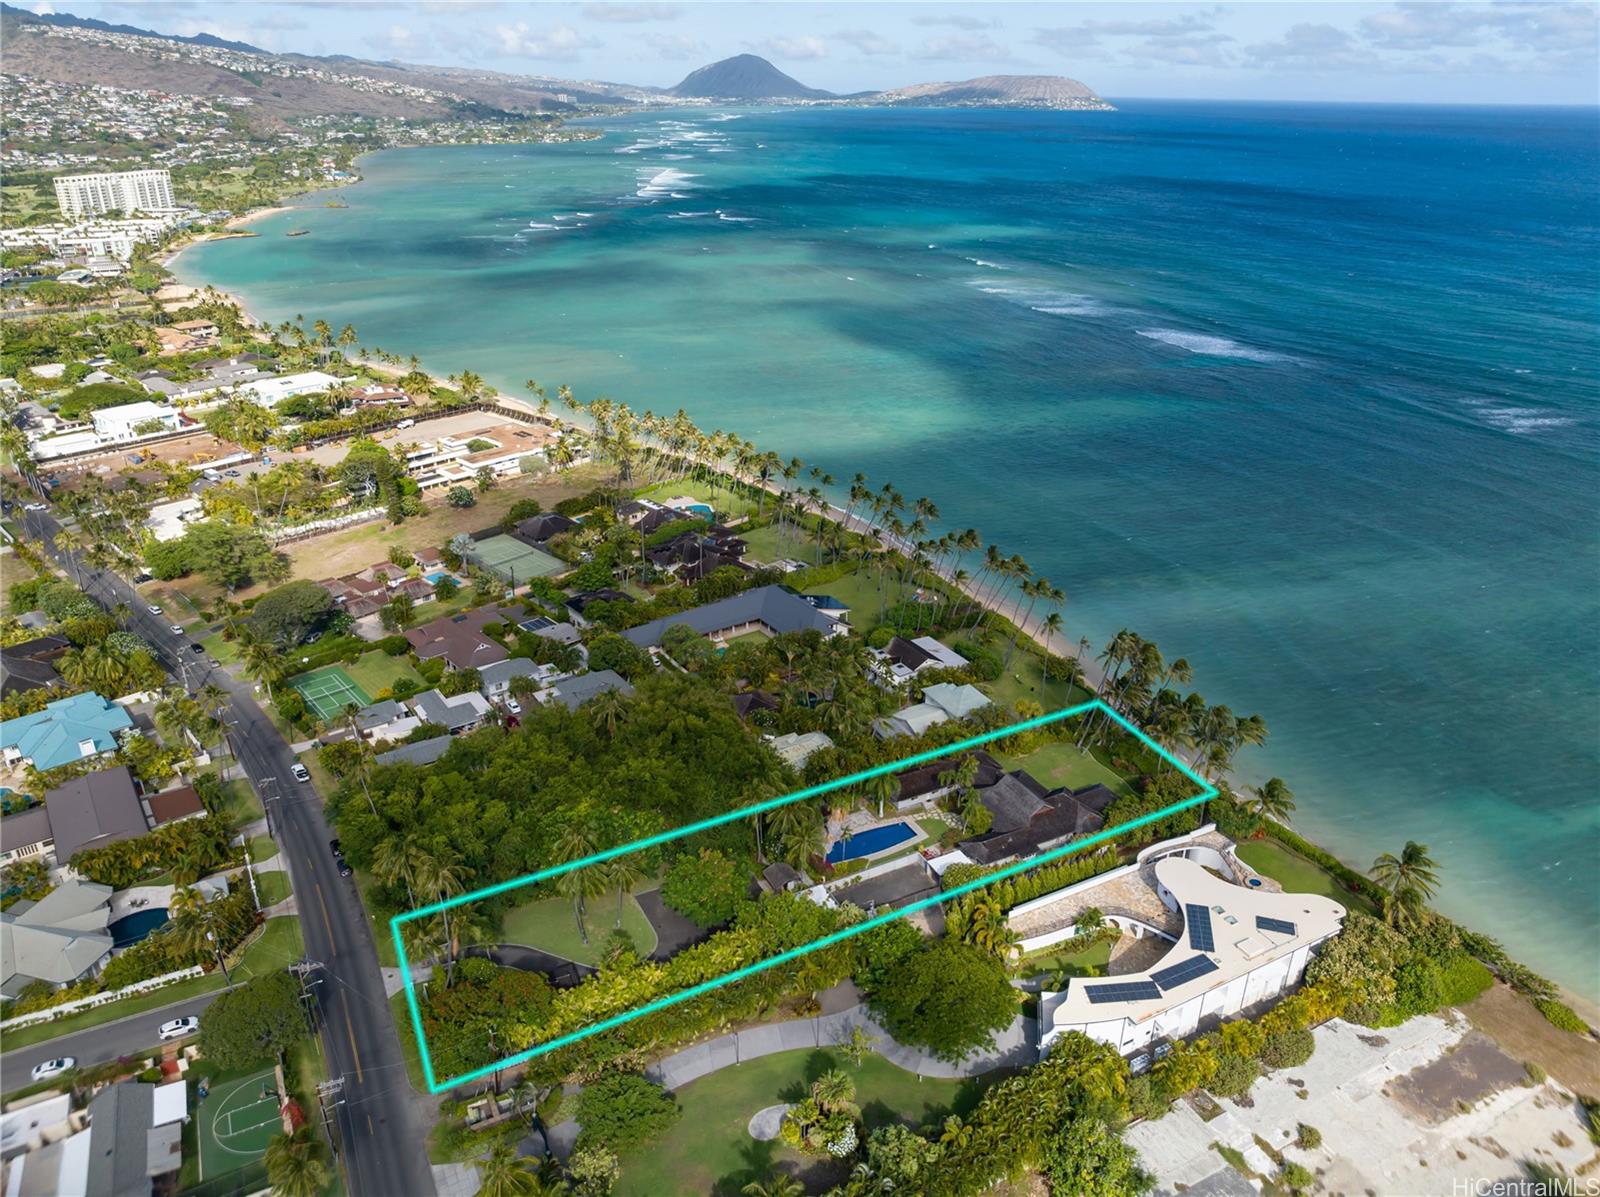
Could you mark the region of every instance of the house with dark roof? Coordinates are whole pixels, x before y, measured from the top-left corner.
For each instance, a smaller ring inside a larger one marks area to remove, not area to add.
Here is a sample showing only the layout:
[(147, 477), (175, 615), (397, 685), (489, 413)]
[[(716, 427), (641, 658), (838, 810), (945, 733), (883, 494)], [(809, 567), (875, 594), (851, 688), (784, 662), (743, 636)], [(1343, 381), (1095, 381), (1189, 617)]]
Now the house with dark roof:
[(407, 763), (419, 766), (430, 765), (444, 755), (454, 741), (452, 736), (446, 734), (424, 740), (403, 744), (375, 756), (374, 763), (380, 765)]
[(979, 799), (992, 817), (992, 825), (984, 835), (960, 842), (959, 848), (974, 862), (985, 866), (1026, 858), (1103, 828), (1103, 818), (1092, 806), (1102, 800), (1098, 791), (1110, 792), (1104, 785), (1084, 788), (1085, 801), (1080, 802), (1075, 792), (1064, 788), (1051, 790), (1021, 769), (1004, 775), (992, 785), (978, 790)]
[(446, 698), (438, 688), (418, 693), (411, 701), (413, 711), (424, 723), (445, 728), (453, 734), (469, 730), (477, 726), (489, 714), (490, 708), (487, 700), (477, 690)]
[(484, 665), (505, 660), (510, 655), (503, 645), (483, 633), (482, 628), (489, 623), (515, 623), (522, 613), (506, 608), (490, 606), (441, 617), (404, 633), (420, 660), (443, 657), (452, 669), (480, 668)]
[(152, 828), (171, 823), (204, 816), (206, 811), (198, 793), (192, 786), (182, 786), (148, 796), (145, 800), (149, 813)]
[(569, 596), (565, 603), (574, 623), (581, 627), (589, 626), (585, 613), (592, 604), (599, 602), (613, 602), (630, 603), (634, 601), (632, 596), (618, 590), (607, 588), (594, 590), (578, 591)]
[(725, 599), (662, 618), (623, 632), (624, 637), (640, 647), (658, 647), (668, 628), (681, 624), (712, 640), (725, 642), (751, 632), (759, 631), (774, 636), (790, 632), (816, 630), (826, 637), (845, 633), (844, 626), (816, 609), (782, 586), (769, 585), (751, 589)]
[(973, 781), (974, 788), (982, 788), (994, 785), (1006, 772), (997, 759), (981, 749), (964, 754), (940, 758), (900, 772), (895, 775), (900, 788), (896, 801), (898, 805), (934, 800), (944, 795), (951, 787), (941, 779), (959, 768), (966, 758), (976, 758), (978, 768)]
[(781, 709), (781, 704), (777, 697), (766, 692), (758, 690), (751, 690), (734, 695), (731, 700), (737, 715), (743, 720), (747, 720), (753, 714), (759, 711), (776, 712)]
[(884, 649), (874, 651), (879, 675), (891, 683), (904, 683), (925, 669), (960, 668), (970, 664), (966, 659), (933, 637), (920, 637), (912, 639), (894, 636)]
[(46, 635), (0, 649), (0, 695), (8, 696), (30, 690), (53, 687), (63, 681), (54, 664), (72, 645), (60, 635)]
[(88, 1103), (90, 1143), (84, 1197), (151, 1197), (160, 1179), (162, 1192), (177, 1189), (175, 1174), (182, 1165), (182, 1129), (188, 1117), (186, 1083), (180, 1080), (158, 1085), (126, 1080), (104, 1088)]
[(509, 535), (532, 547), (542, 548), (553, 537), (578, 527), (578, 521), (558, 512), (546, 512), (518, 522)]
[(0, 865), (9, 864), (15, 861), (50, 855), (53, 850), (54, 841), (48, 812), (44, 806), (39, 805), (0, 818)]
[(103, 847), (111, 843), (144, 835), (150, 830), (130, 772), (125, 766), (117, 766), (74, 778), (46, 794), (45, 807), (49, 814), (57, 861), (65, 866), (79, 851)]

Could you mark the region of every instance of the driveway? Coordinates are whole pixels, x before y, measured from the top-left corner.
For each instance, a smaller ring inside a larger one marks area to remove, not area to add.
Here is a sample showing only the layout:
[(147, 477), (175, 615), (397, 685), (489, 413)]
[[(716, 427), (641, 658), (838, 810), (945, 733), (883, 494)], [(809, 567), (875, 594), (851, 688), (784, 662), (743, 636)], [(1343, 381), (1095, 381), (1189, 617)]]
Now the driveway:
[(707, 938), (711, 932), (702, 929), (691, 920), (668, 907), (663, 900), (659, 888), (635, 895), (635, 900), (654, 929), (657, 940), (656, 946), (647, 959), (664, 962), (686, 948)]

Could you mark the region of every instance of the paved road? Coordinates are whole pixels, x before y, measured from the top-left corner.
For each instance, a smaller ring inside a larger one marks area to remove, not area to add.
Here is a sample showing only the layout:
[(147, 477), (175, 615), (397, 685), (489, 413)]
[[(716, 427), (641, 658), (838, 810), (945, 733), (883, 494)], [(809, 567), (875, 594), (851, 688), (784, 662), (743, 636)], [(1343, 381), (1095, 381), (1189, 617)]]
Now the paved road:
[[(343, 1102), (335, 1110), (350, 1189), (358, 1197), (433, 1197), (436, 1191), (425, 1152), (425, 1128), (407, 1079), (397, 1033), (386, 997), (368, 921), (351, 879), (340, 878), (328, 847), (331, 834), (313, 786), (295, 783), (289, 770), (297, 762), (287, 743), (255, 702), (252, 687), (188, 650), (189, 638), (172, 634), (167, 616), (149, 613), (145, 600), (118, 576), (79, 563), (77, 573), (85, 590), (109, 610), (121, 602), (131, 611), (127, 627), (156, 647), (164, 665), (192, 691), (210, 681), (228, 690), (233, 699), (226, 716), (238, 760), (266, 805), (269, 827), (286, 862), (297, 899), (308, 958), (323, 965), (318, 986), (324, 1048), (331, 1076), (344, 1076)], [(50, 511), (24, 513), (24, 530), (66, 565), (67, 556), (55, 552), (52, 537), (59, 528)], [(125, 1033), (132, 1051), (147, 1046), (142, 1021), (129, 1018)]]
[(158, 1047), (158, 1028), (163, 1023), (177, 1018), (198, 1015), (216, 998), (216, 991), (160, 1008), (45, 1041), (32, 1046), (5, 1052), (3, 1057), (8, 1089), (24, 1085), (26, 1072), (42, 1061), (63, 1056), (75, 1057), (80, 1067), (106, 1062), (124, 1055), (140, 1055)]

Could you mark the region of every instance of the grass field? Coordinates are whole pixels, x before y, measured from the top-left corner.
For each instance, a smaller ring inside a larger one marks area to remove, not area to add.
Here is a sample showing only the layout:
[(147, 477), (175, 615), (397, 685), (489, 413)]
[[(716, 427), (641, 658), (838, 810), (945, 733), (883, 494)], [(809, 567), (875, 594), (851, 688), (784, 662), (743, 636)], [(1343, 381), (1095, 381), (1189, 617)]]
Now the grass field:
[(304, 698), (307, 705), (318, 720), (328, 722), (339, 718), (351, 704), (363, 708), (371, 704), (372, 697), (339, 665), (331, 665), (308, 671), (289, 680), (288, 684)]
[(291, 891), (288, 873), (281, 871), (257, 873), (256, 882), (262, 908), (267, 907), (282, 901), (288, 897)]
[(1063, 786), (1076, 790), (1101, 782), (1120, 795), (1131, 795), (1133, 791), (1129, 783), (1089, 754), (1076, 748), (1072, 743), (1051, 743), (1027, 756), (995, 754), (1007, 770), (1022, 768), (1051, 788)]
[(1241, 842), (1237, 849), (1239, 857), (1254, 870), (1283, 884), (1286, 891), (1320, 894), (1370, 916), (1377, 913), (1372, 903), (1363, 896), (1350, 891), (1336, 878), (1320, 866), (1272, 839), (1258, 839)]
[(240, 657), (238, 641), (225, 639), (220, 631), (205, 636), (200, 642), (210, 656), (224, 666), (236, 664)]
[(760, 1109), (800, 1097), (812, 1080), (834, 1067), (844, 1071), (857, 1083), (856, 1103), (861, 1107), (868, 1131), (896, 1122), (917, 1126), (936, 1123), (950, 1113), (969, 1113), (982, 1092), (982, 1082), (922, 1079), (870, 1054), (859, 1070), (851, 1068), (836, 1051), (801, 1050), (772, 1055), (721, 1070), (681, 1088), (676, 1094), (683, 1113), (668, 1134), (647, 1150), (623, 1157), (616, 1197), (651, 1197), (666, 1193), (735, 1193), (752, 1180), (764, 1179), (773, 1165), (816, 1166), (777, 1143), (759, 1143), (748, 1137), (748, 1119)]
[[(134, 1015), (159, 1010), (169, 1005), (224, 988), (224, 980), (219, 971), (52, 1021), (5, 1032), (0, 1045), (9, 1050), (48, 1040)], [(228, 964), (235, 983), (282, 968), (305, 953), (297, 917), (268, 919), (262, 936), (247, 947), (239, 964)]]
[[(806, 593), (829, 595), (844, 602), (850, 609), (848, 622), (855, 630), (863, 635), (879, 622), (880, 610), (893, 605), (903, 597), (908, 598), (914, 593), (914, 586), (899, 587), (892, 576), (885, 576), (881, 592), (875, 571), (858, 570), (825, 584), (806, 588)], [(810, 554), (796, 554), (796, 559), (810, 561)]]
[[(198, 1100), (195, 1114), (200, 1176), (202, 1180), (233, 1172), (259, 1159), (274, 1135), (281, 1133), (282, 1126), (273, 1068), (268, 1065), (236, 1073), (211, 1073), (207, 1097)], [(208, 1072), (202, 1063), (197, 1076), (206, 1077)]]
[(1111, 949), (1110, 940), (1101, 940), (1089, 948), (1075, 951), (1067, 951), (1060, 948), (1052, 948), (1024, 959), (1018, 969), (1020, 976), (1034, 976), (1061, 971), (1077, 976), (1105, 976)]
[(427, 688), (421, 676), (411, 664), (407, 655), (390, 656), (379, 649), (364, 654), (354, 662), (344, 667), (345, 671), (356, 684), (376, 701), (400, 679), (408, 679), (422, 689)]
[[(679, 497), (688, 496), (712, 506), (719, 518), (728, 519), (754, 514), (757, 508), (756, 501), (741, 494), (732, 494), (725, 488), (714, 488), (699, 479), (660, 483), (640, 493), (640, 497), (662, 502)], [(764, 505), (769, 512), (775, 502), (770, 496)]]
[(786, 558), (809, 560), (807, 545), (802, 539), (794, 535), (792, 529), (781, 530), (771, 525), (747, 531), (740, 531), (740, 536), (748, 542), (748, 557), (758, 562), (769, 563)]
[[(604, 939), (616, 924), (616, 897), (612, 892), (589, 901), (586, 923), (590, 940), (585, 944), (579, 934), (571, 902), (561, 896), (542, 899), (515, 908), (504, 916), (501, 941), (537, 948), (580, 963), (597, 965)], [(640, 956), (647, 956), (657, 945), (654, 930), (633, 898), (629, 895), (624, 901), (622, 927), (629, 933)]]
[(234, 826), (247, 824), (263, 817), (262, 805), (248, 781), (241, 777), (224, 783), (223, 790), (225, 796), (222, 811), (225, 821)]

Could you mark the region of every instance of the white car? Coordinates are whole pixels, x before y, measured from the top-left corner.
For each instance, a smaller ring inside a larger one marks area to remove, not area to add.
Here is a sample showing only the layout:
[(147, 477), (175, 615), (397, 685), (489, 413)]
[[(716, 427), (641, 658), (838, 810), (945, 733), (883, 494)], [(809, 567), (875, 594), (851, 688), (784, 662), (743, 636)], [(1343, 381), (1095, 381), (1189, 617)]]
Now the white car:
[(23, 510), (31, 512), (46, 510), (48, 506), (42, 502), (33, 502), (25, 505)]
[(304, 783), (308, 782), (312, 779), (307, 768), (302, 764), (297, 763), (291, 767), (291, 773), (297, 782)]
[(159, 616), (163, 613), (162, 608), (158, 605), (150, 605), (146, 608), (150, 614)]
[(180, 635), (184, 634), (184, 628), (180, 625), (176, 624), (172, 624), (168, 626), (170, 632), (176, 635)]
[(507, 697), (504, 701), (505, 708), (511, 715), (520, 715), (522, 712), (522, 706), (515, 697)]
[(161, 1024), (159, 1031), (159, 1039), (163, 1042), (188, 1036), (198, 1032), (200, 1025), (199, 1017), (191, 1016), (175, 1019)]
[(33, 1081), (42, 1081), (62, 1075), (76, 1066), (76, 1058), (68, 1056), (44, 1061), (34, 1067), (31, 1071)]

